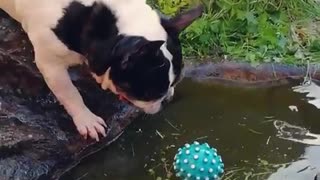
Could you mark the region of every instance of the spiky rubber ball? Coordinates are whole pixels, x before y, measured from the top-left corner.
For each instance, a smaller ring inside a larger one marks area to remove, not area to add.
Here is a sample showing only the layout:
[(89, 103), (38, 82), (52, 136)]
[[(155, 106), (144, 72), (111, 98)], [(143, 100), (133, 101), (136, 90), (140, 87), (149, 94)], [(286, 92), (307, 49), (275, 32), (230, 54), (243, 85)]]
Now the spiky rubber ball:
[(224, 165), (221, 156), (217, 154), (217, 150), (215, 148), (211, 148), (207, 143), (201, 144), (199, 142), (195, 142), (192, 144), (185, 144), (184, 147), (178, 149), (178, 153), (176, 155), (174, 159), (174, 164), (173, 162), (175, 172), (177, 177), (179, 177), (184, 180), (216, 180), (221, 177), (224, 172)]

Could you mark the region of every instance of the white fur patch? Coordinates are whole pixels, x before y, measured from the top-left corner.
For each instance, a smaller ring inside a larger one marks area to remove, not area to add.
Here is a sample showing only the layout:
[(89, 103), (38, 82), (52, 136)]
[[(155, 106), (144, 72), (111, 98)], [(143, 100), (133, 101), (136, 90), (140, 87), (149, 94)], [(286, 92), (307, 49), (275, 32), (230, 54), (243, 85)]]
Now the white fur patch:
[(142, 36), (151, 41), (158, 40), (162, 40), (166, 41), (167, 37), (167, 34), (164, 28), (161, 26), (160, 19), (156, 11), (154, 11), (151, 7), (147, 5), (145, 0), (100, 0), (105, 4), (113, 11), (117, 18), (117, 26), (119, 30), (119, 34), (129, 35), (136, 36)]
[(167, 46), (167, 44), (166, 43), (161, 46), (161, 50), (166, 58), (167, 59), (170, 61), (170, 67), (168, 77), (169, 75), (169, 83), (170, 81), (169, 88), (172, 83), (173, 83), (175, 76), (173, 69), (173, 63), (172, 65), (173, 55), (168, 51)]
[(109, 89), (110, 90), (114, 93), (117, 94), (118, 94), (118, 93), (112, 81), (109, 77), (110, 72), (111, 68), (107, 68), (109, 69), (106, 71), (102, 77), (101, 88), (105, 90)]

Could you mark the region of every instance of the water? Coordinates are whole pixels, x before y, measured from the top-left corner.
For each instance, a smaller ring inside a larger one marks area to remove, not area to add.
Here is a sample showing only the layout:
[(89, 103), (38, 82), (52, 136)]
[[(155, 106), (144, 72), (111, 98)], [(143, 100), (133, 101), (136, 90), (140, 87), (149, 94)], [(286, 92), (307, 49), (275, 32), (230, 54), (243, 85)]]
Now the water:
[[(275, 180), (313, 180), (316, 173), (320, 171), (320, 139), (313, 139), (320, 134), (320, 111), (305, 100), (305, 95), (293, 92), (290, 86), (275, 87), (266, 89), (250, 89), (230, 88), (214, 85), (196, 83), (185, 79), (178, 89), (174, 102), (159, 114), (154, 116), (145, 116), (136, 121), (130, 126), (119, 140), (104, 150), (86, 159), (79, 165), (64, 176), (61, 180), (74, 180), (78, 179), (87, 180), (139, 180), (162, 179), (176, 179), (172, 175), (172, 163), (174, 155), (178, 147), (196, 140), (200, 142), (206, 142), (218, 149), (226, 166), (225, 180), (245, 179), (256, 180), (262, 179)], [(298, 108), (298, 112), (290, 110), (289, 106)]]

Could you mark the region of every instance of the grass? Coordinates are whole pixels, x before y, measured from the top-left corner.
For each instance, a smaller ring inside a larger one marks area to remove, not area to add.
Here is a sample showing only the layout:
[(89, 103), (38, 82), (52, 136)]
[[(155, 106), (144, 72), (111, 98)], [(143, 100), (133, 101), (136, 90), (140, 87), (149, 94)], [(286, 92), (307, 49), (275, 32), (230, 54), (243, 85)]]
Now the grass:
[[(308, 61), (313, 62), (320, 62), (320, 26), (320, 21), (316, 18), (320, 16), (320, 2), (316, 0), (203, 0), (202, 3), (206, 5), (206, 10), (205, 14), (182, 33), (181, 38), (183, 46), (183, 52), (185, 56), (194, 57), (199, 59), (217, 57), (221, 58), (226, 57), (233, 60), (246, 61), (255, 64), (263, 62), (274, 62), (294, 64), (304, 64)], [(159, 9), (165, 14), (173, 16), (180, 11), (200, 2), (195, 0), (149, 0), (150, 4)]]

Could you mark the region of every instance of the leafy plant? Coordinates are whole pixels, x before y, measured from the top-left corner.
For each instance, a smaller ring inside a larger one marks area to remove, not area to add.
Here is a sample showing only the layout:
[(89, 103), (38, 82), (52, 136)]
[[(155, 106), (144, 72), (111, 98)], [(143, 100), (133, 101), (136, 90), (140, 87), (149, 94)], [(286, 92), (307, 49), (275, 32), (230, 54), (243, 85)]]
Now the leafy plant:
[[(238, 59), (245, 60), (252, 63), (263, 62), (281, 62), (298, 64), (303, 63), (305, 60), (318, 61), (320, 46), (320, 33), (314, 30), (319, 26), (313, 27), (312, 26), (320, 14), (320, 4), (313, 0), (221, 0), (202, 0), (206, 7), (206, 13), (181, 34), (184, 54), (188, 56), (206, 57), (216, 55), (229, 55), (233, 59)], [(154, 0), (149, 2), (166, 14), (173, 15), (182, 10), (191, 6), (197, 2), (190, 0)]]
[(183, 8), (189, 5), (191, 1), (189, 0), (158, 0), (155, 5), (156, 5), (157, 8), (161, 10), (164, 14), (169, 15), (174, 15)]

